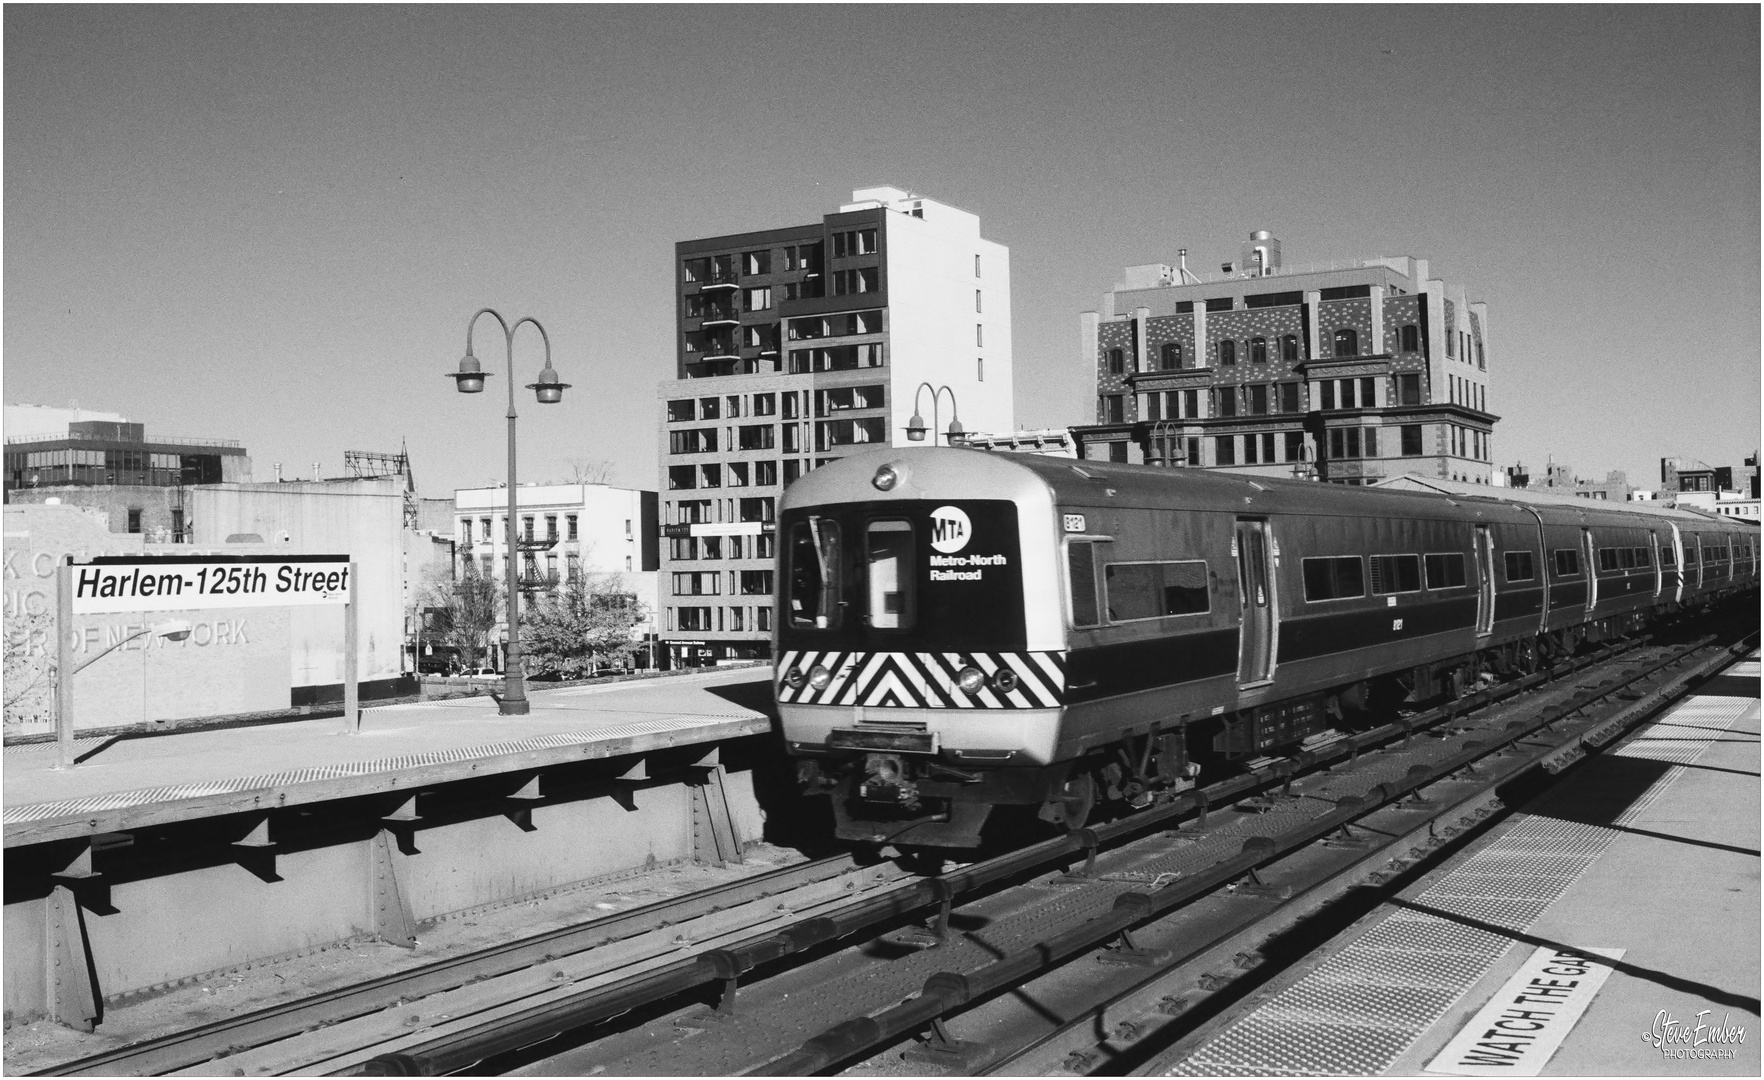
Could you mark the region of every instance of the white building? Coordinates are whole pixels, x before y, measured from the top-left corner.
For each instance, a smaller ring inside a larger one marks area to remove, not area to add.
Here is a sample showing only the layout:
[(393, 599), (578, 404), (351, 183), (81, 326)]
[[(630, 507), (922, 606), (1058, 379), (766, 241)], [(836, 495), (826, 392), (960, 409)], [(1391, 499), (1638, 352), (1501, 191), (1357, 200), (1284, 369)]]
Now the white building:
[(775, 509), (784, 485), (850, 451), (910, 443), (907, 424), (914, 414), (942, 434), (958, 416), (963, 430), (1014, 430), (1009, 250), (981, 236), (977, 215), (891, 186), (854, 190), (851, 202), (810, 224), (680, 242), (676, 245), (677, 379), (660, 384), (662, 513), (666, 539), (662, 637), (676, 666), (768, 657), (772, 612)]
[[(659, 533), (656, 492), (594, 484), (541, 485), (524, 483), (517, 490), (516, 508), (521, 563), (517, 569), (521, 580), (542, 589), (562, 583), (579, 574), (616, 574), (644, 608), (647, 616), (639, 631), (647, 638), (654, 634), (659, 606), (657, 559)], [(505, 580), (507, 565), (507, 486), (456, 490), (454, 511), (455, 573), (492, 574), (499, 583)], [(533, 596), (530, 592), (522, 613), (528, 611)]]

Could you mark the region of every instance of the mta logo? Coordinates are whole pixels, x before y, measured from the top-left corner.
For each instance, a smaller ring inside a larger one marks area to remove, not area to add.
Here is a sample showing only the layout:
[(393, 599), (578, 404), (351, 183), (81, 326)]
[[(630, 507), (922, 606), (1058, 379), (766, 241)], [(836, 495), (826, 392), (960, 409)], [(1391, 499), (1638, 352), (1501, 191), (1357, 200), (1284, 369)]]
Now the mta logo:
[(932, 511), (932, 546), (936, 551), (946, 554), (957, 552), (966, 546), (971, 536), (971, 522), (965, 512), (955, 506), (942, 506)]

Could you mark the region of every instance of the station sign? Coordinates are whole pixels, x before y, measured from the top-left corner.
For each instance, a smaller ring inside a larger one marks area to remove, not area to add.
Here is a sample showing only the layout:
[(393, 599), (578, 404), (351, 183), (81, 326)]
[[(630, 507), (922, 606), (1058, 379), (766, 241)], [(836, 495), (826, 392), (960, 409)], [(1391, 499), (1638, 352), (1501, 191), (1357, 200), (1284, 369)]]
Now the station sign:
[(347, 605), (351, 591), (349, 555), (101, 557), (68, 567), (73, 612), (77, 614), (220, 608)]

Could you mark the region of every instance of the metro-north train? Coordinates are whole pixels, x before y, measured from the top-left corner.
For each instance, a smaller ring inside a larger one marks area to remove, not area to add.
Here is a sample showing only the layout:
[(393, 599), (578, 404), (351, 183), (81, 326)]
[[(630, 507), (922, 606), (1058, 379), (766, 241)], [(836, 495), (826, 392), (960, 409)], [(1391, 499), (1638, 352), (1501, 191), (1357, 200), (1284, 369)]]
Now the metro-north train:
[(995, 806), (1029, 806), (1051, 824), (1078, 827), (1101, 799), (1135, 807), (1202, 782), (1200, 771), (1279, 752), (1362, 717), (1379, 701), (1421, 701), (1534, 669), (1587, 643), (1634, 632), (1655, 617), (1757, 590), (1760, 530), (1748, 523), (1687, 511), (1517, 500), (1492, 487), (1472, 496), (1393, 490), (961, 449), (886, 449), (838, 460), (794, 482), (780, 505), (774, 681), (784, 740), (807, 791), (830, 794), (841, 840), (971, 848)]

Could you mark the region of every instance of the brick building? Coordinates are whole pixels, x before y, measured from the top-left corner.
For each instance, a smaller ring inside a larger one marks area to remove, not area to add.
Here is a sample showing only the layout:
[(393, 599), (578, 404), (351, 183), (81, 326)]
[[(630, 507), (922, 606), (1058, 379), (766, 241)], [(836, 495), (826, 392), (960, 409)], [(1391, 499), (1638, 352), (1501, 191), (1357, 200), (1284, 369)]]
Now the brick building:
[(1407, 472), (1475, 483), (1490, 483), (1492, 415), (1487, 402), (1491, 348), (1486, 304), (1468, 302), (1461, 287), (1430, 277), (1427, 261), (1404, 257), (1287, 268), (1274, 236), (1259, 230), (1218, 274), (1192, 274), (1184, 262), (1127, 267), (1122, 281), (1104, 296), (1101, 310), (1080, 315), (1082, 363), (1095, 366), (1097, 423), (1073, 429), (1087, 458), (1316, 478), (1355, 486)]
[[(894, 188), (859, 189), (839, 211), (806, 225), (680, 242), (675, 252), (677, 379), (661, 384), (662, 638), (671, 664), (691, 665), (768, 657), (771, 633), (775, 514), (782, 489), (800, 475), (849, 452), (907, 443), (907, 417), (921, 412), (926, 423), (947, 430), (955, 413), (966, 429), (1013, 430), (1009, 249), (981, 237), (979, 219), (971, 213)], [(950, 391), (935, 395), (921, 384)]]

